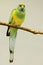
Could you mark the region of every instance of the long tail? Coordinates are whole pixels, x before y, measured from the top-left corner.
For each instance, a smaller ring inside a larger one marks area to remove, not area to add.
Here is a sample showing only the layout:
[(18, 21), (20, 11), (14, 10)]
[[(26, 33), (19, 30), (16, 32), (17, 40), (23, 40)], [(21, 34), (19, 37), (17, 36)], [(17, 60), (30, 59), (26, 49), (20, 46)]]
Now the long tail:
[(10, 56), (10, 60), (9, 58), (10, 63), (13, 62), (14, 56), (14, 50), (15, 42), (15, 38), (11, 38), (10, 36), (9, 41), (9, 46)]
[[(14, 58), (14, 53), (15, 43), (17, 34), (16, 32), (15, 34), (12, 38), (10, 35), (9, 40), (9, 46), (10, 56), (10, 60), (9, 58), (10, 63), (13, 62)], [(17, 32), (17, 30), (15, 31)]]

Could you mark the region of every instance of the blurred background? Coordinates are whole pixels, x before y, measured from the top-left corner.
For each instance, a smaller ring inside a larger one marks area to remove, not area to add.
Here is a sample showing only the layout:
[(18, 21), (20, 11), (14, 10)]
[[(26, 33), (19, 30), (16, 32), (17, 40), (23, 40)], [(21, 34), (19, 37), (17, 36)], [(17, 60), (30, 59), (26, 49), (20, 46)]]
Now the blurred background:
[[(36, 35), (32, 34), (32, 33), (21, 30), (18, 30), (17, 38), (16, 39), (15, 47), (14, 62), (13, 61), (12, 65), (43, 65), (43, 35), (38, 35), (40, 34)], [(17, 4), (24, 3), (26, 6), (26, 15), (24, 23), (21, 25), (27, 28), (32, 28), (30, 29), (36, 30), (43, 31), (43, 0), (0, 0), (0, 21), (7, 23), (8, 23), (11, 11), (13, 11), (11, 10), (15, 8), (19, 5)], [(0, 25), (0, 65), (10, 65), (9, 60), (9, 37), (6, 37), (6, 35), (7, 27), (3, 26)]]

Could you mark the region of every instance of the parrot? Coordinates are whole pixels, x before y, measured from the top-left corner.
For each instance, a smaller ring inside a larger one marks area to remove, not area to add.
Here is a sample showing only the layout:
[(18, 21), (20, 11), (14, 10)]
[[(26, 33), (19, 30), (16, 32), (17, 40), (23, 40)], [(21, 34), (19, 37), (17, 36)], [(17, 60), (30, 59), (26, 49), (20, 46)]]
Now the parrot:
[[(13, 9), (11, 13), (10, 14), (9, 20), (8, 24), (17, 25), (18, 26), (22, 26), (20, 25), (24, 22), (25, 18), (25, 13), (26, 15), (25, 10), (25, 4), (20, 4), (16, 7), (18, 8)], [(9, 51), (10, 55), (9, 62), (12, 63), (14, 59), (14, 53), (15, 43), (17, 35), (18, 28), (17, 30), (17, 28), (9, 27), (9, 25), (7, 29), (6, 36), (10, 37), (9, 38)]]

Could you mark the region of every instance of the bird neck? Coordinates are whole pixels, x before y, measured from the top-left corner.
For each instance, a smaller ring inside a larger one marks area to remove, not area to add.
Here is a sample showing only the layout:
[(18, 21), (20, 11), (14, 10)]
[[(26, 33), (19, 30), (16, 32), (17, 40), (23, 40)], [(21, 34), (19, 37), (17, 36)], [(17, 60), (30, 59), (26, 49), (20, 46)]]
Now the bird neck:
[(25, 12), (22, 12), (17, 10), (16, 13), (17, 17), (21, 19), (24, 19), (25, 17)]

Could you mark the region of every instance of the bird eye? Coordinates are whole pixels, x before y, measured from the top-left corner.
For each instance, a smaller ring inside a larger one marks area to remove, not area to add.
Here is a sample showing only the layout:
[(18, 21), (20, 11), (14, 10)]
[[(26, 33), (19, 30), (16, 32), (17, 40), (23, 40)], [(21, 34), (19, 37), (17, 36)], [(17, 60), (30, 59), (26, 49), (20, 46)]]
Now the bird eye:
[(23, 5), (18, 5), (21, 7)]
[(25, 5), (24, 6), (25, 8)]

